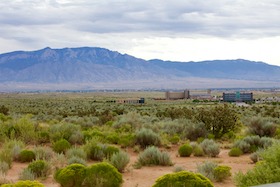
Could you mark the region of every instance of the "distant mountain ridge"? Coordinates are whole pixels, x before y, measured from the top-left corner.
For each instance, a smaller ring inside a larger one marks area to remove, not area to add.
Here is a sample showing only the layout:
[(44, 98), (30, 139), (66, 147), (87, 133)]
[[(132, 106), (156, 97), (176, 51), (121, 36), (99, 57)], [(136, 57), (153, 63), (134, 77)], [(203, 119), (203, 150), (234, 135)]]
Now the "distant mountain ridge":
[(255, 62), (241, 59), (233, 60), (220, 60), (197, 62), (177, 62), (157, 60), (150, 60), (148, 61), (125, 54), (121, 54), (115, 51), (111, 51), (107, 49), (95, 47), (67, 48), (59, 49), (52, 49), (48, 47), (40, 50), (27, 52), (25, 51), (18, 51), (2, 54), (0, 56), (0, 83), (17, 83), (21, 82), (28, 83), (38, 83), (42, 84), (51, 83), (57, 84), (68, 83), (78, 84), (79, 83), (100, 83), (124, 82), (131, 81), (136, 83), (140, 80), (151, 81), (155, 82), (158, 80), (174, 80), (191, 77), (217, 79), (227, 79), (257, 81), (274, 81), (278, 82), (280, 79), (280, 67), (271, 65), (261, 62)]

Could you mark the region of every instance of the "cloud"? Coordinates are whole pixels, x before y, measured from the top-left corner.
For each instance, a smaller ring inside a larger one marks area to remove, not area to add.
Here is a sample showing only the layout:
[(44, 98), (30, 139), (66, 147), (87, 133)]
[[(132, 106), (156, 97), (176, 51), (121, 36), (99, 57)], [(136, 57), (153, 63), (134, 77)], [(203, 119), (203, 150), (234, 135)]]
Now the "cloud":
[[(55, 48), (89, 46), (103, 47), (122, 52), (136, 54), (141, 58), (141, 54), (148, 54), (142, 58), (161, 57), (157, 54), (161, 54), (163, 59), (180, 59), (176, 55), (183, 56), (187, 53), (192, 54), (196, 54), (198, 56), (191, 59), (198, 59), (203, 54), (198, 51), (206, 51), (203, 46), (199, 47), (198, 44), (207, 46), (216, 41), (225, 41), (225, 46), (232, 44), (232, 41), (248, 47), (247, 43), (254, 45), (253, 41), (261, 39), (266, 42), (264, 46), (268, 46), (271, 41), (266, 38), (277, 38), (280, 34), (280, 2), (277, 0), (256, 0), (252, 1), (240, 0), (213, 0), (209, 1), (201, 0), (124, 0), (14, 0), (0, 0), (0, 41), (9, 42), (9, 45), (5, 44), (0, 44), (0, 52), (6, 52), (21, 48), (25, 50), (33, 50), (49, 46)], [(178, 45), (184, 48), (174, 50), (170, 49), (172, 45)], [(193, 51), (188, 45), (194, 46), (197, 51)], [(183, 45), (177, 41), (184, 41), (188, 43)], [(236, 52), (237, 56), (243, 56), (243, 54)], [(162, 46), (157, 49), (154, 46)], [(181, 51), (180, 55), (175, 51)], [(238, 46), (234, 45), (239, 52)], [(249, 53), (253, 56), (253, 52)], [(279, 55), (275, 58), (279, 59)]]

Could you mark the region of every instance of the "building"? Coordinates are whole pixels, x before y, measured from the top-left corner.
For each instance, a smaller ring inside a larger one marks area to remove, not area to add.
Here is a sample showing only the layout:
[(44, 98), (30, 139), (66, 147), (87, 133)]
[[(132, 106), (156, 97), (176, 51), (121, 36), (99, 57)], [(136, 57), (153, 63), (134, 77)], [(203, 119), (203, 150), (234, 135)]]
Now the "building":
[(182, 92), (176, 92), (166, 91), (165, 95), (166, 99), (167, 100), (171, 100), (186, 99), (190, 99), (207, 100), (211, 100), (216, 99), (212, 96), (211, 95), (211, 90), (209, 89), (207, 90), (207, 94), (194, 94), (190, 95), (189, 90), (186, 89)]
[(143, 98), (138, 99), (140, 98), (128, 98), (126, 99), (119, 99), (118, 98), (117, 103), (145, 103), (145, 99)]
[(253, 100), (253, 93), (241, 93), (238, 91), (235, 92), (237, 93), (223, 93), (223, 101), (226, 102), (243, 102), (247, 101), (248, 102), (252, 102)]

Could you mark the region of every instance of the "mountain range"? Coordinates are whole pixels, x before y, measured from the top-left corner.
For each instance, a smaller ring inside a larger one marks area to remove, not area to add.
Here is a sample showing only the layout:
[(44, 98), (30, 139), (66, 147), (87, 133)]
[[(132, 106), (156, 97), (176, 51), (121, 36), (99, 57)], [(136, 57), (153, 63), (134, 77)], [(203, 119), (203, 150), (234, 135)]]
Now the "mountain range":
[(152, 60), (145, 60), (128, 55), (102, 48), (92, 47), (53, 49), (48, 47), (37, 51), (18, 51), (2, 54), (0, 56), (0, 91), (18, 90), (63, 89), (131, 89), (156, 88), (156, 89), (181, 88), (236, 87), (270, 87), (279, 85), (280, 77), (280, 67), (261, 62), (257, 62), (240, 59), (234, 60), (219, 60), (196, 62), (183, 62), (165, 61), (156, 59)]

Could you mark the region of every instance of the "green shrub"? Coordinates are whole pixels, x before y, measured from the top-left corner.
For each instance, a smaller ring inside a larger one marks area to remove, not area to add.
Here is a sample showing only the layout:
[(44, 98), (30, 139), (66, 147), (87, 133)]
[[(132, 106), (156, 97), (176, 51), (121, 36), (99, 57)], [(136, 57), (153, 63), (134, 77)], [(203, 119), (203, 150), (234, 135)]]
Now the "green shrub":
[(250, 146), (250, 152), (252, 153), (257, 151), (258, 147), (254, 144)]
[(107, 121), (105, 125), (112, 126), (114, 122), (115, 121)]
[(14, 161), (19, 161), (20, 160), (20, 156), (22, 149), (17, 143), (12, 149), (11, 151), (12, 157)]
[(273, 137), (276, 133), (277, 128), (277, 124), (276, 124), (269, 119), (271, 118), (257, 117), (252, 117), (246, 124), (247, 127), (248, 125), (248, 129), (247, 134), (253, 134), (258, 135), (261, 137), (267, 136), (268, 137)]
[(85, 186), (90, 187), (97, 187), (95, 186), (102, 187), (120, 187), (124, 181), (123, 182), (122, 176), (115, 167), (105, 162), (101, 162), (103, 163), (94, 164), (87, 168), (86, 169), (86, 175), (84, 181)]
[(250, 150), (250, 144), (246, 142), (242, 139), (240, 139), (236, 140), (232, 145), (231, 148), (238, 148), (244, 153), (248, 153)]
[(20, 161), (23, 162), (30, 162), (35, 159), (35, 153), (31, 150), (23, 150), (22, 152), (21, 150), (20, 157)]
[(34, 146), (34, 149), (33, 150), (35, 154), (35, 159), (38, 160), (44, 160), (49, 161), (54, 157), (54, 153), (50, 148), (45, 146), (46, 147), (38, 146)]
[(137, 144), (142, 145), (140, 146), (145, 147), (151, 145), (159, 146), (161, 143), (161, 137), (150, 129), (143, 128), (139, 131), (136, 131), (136, 140)]
[(126, 139), (120, 139), (118, 143), (121, 147), (121, 148), (125, 148), (129, 146), (130, 142), (130, 140), (125, 138)]
[(171, 143), (173, 144), (177, 144), (180, 140), (181, 139), (177, 136), (173, 136), (170, 140)]
[(194, 141), (198, 139), (199, 137), (204, 138), (206, 138), (208, 134), (208, 132), (204, 123), (200, 122), (201, 123), (194, 124), (192, 123), (186, 126), (184, 131), (183, 132), (183, 136), (192, 141)]
[(13, 126), (14, 126), (16, 134), (15, 133), (16, 138), (21, 140), (25, 142), (26, 143), (31, 142), (29, 141), (35, 140), (36, 135), (35, 130), (35, 126), (34, 126), (32, 121), (25, 117), (23, 117), (21, 118), (15, 122)]
[(48, 162), (41, 160), (37, 160), (32, 162), (28, 165), (27, 169), (31, 169), (29, 170), (34, 173), (36, 177), (48, 177), (51, 173), (51, 167)]
[(0, 173), (5, 174), (6, 174), (9, 168), (9, 166), (6, 162), (2, 162), (0, 159)]
[(80, 187), (82, 184), (86, 175), (86, 167), (80, 164), (73, 164), (61, 169), (57, 170), (54, 176), (55, 181), (59, 183), (61, 186), (68, 187)]
[(58, 140), (60, 141), (55, 142), (53, 148), (56, 153), (63, 153), (65, 154), (68, 148), (69, 150), (72, 146), (71, 145), (67, 140), (63, 139), (62, 140)]
[(193, 148), (189, 145), (185, 144), (181, 146), (180, 147), (178, 150), (178, 154), (179, 152), (180, 157), (188, 157), (192, 154)]
[(9, 140), (5, 141), (5, 143), (3, 145), (3, 149), (11, 149), (16, 145), (17, 145), (22, 149), (24, 149), (26, 145), (25, 142), (24, 142), (21, 140), (11, 139), (13, 140)]
[(216, 144), (214, 140), (205, 139), (200, 145), (203, 152), (207, 155), (212, 156), (210, 157), (215, 157), (220, 153), (220, 149), (218, 144)]
[(199, 144), (196, 142), (191, 142), (190, 145), (193, 149), (194, 151), (195, 148), (199, 148)]
[(200, 137), (198, 138), (196, 139), (198, 140), (196, 140), (198, 144), (202, 143), (204, 140), (204, 138)]
[(102, 133), (97, 131), (93, 131), (95, 132), (92, 132), (91, 137), (100, 136), (98, 137), (105, 138), (105, 135)]
[(172, 170), (173, 173), (177, 173), (182, 171), (186, 171), (186, 169), (180, 165), (175, 165)]
[(19, 180), (25, 181), (27, 180), (34, 181), (35, 177), (35, 173), (31, 171), (31, 169), (26, 168), (21, 172), (19, 172)]
[(222, 165), (217, 166), (214, 170), (214, 177), (217, 181), (221, 181), (225, 180), (231, 176), (230, 169), (231, 171), (231, 167)]
[(112, 144), (116, 144), (120, 141), (120, 137), (117, 135), (109, 135), (111, 136), (107, 136), (105, 140), (107, 142)]
[(37, 142), (40, 143), (44, 143), (49, 142), (50, 138), (49, 132), (41, 131), (40, 131), (36, 133), (37, 135)]
[(213, 162), (207, 160), (204, 162), (205, 163), (200, 165), (197, 161), (196, 165), (197, 163), (197, 169), (196, 173), (200, 173), (201, 174), (207, 178), (211, 181), (215, 180), (214, 179), (214, 170), (217, 166), (217, 164)]
[(20, 181), (13, 185), (13, 187), (44, 187), (44, 185), (37, 181), (32, 181), (26, 180), (28, 181)]
[(86, 153), (82, 148), (78, 147), (73, 147), (75, 148), (68, 149), (66, 155), (66, 156), (68, 159), (74, 157), (78, 157), (84, 160), (88, 159), (87, 158), (87, 154)]
[(240, 187), (245, 186), (254, 186), (263, 184), (274, 183), (279, 182), (280, 169), (280, 143), (275, 143), (270, 147), (269, 147), (264, 151), (258, 151), (255, 153), (259, 153), (260, 157), (264, 160), (257, 162), (257, 164), (250, 170), (249, 170), (244, 174), (240, 171), (234, 175), (234, 181), (236, 182), (236, 186)]
[(112, 158), (108, 159), (108, 163), (114, 166), (119, 172), (123, 172), (123, 171), (130, 161), (130, 158), (126, 151), (125, 152), (120, 151), (115, 153), (110, 157)]
[(50, 129), (50, 139), (55, 142), (60, 140), (63, 139), (67, 140), (68, 141), (73, 144), (77, 143), (81, 143), (83, 139), (83, 134), (81, 131), (81, 127), (82, 126), (69, 123), (64, 123), (60, 124), (56, 124), (51, 126)]
[(104, 154), (105, 155), (107, 159), (111, 158), (111, 157), (114, 153), (118, 153), (120, 150), (117, 148), (113, 146), (109, 146), (105, 149)]
[(209, 134), (208, 137), (208, 139), (214, 139), (215, 137), (215, 135), (211, 134)]
[(138, 155), (138, 160), (136, 164), (137, 168), (141, 168), (141, 166), (150, 165), (154, 164), (155, 165), (166, 165), (170, 166), (173, 165), (173, 164), (170, 157), (171, 155), (172, 154), (167, 154), (169, 153), (165, 151), (161, 153), (161, 152), (157, 147), (151, 146), (152, 147), (148, 147), (142, 152)]
[(76, 156), (73, 156), (69, 158), (67, 162), (67, 165), (78, 164), (80, 164), (86, 167), (87, 165), (87, 164), (86, 160), (85, 160), (81, 158)]
[(101, 161), (103, 159), (104, 155), (103, 148), (99, 146), (96, 146), (92, 147), (90, 151), (90, 155), (89, 157), (93, 160), (97, 160)]
[(5, 162), (9, 165), (9, 168), (11, 168), (12, 163), (13, 159), (12, 156), (11, 149), (3, 148), (1, 152), (0, 153), (0, 161)]
[(234, 147), (236, 148), (232, 148), (228, 154), (229, 156), (238, 157), (243, 154), (242, 150), (238, 149), (240, 148)]
[(203, 156), (204, 156), (204, 152), (198, 147), (199, 148), (195, 148), (193, 151), (194, 156), (198, 157)]
[(205, 177), (200, 174), (196, 174), (191, 172), (185, 171), (181, 171), (181, 172), (170, 174), (166, 174), (156, 180), (156, 183), (152, 186), (155, 187), (168, 187), (175, 186), (182, 187), (186, 186), (191, 187), (199, 187), (197, 186), (206, 187), (214, 187), (214, 185)]
[(86, 140), (90, 140), (92, 138), (91, 133), (87, 131), (83, 131), (82, 133), (84, 134), (83, 140), (81, 141), (86, 142)]

